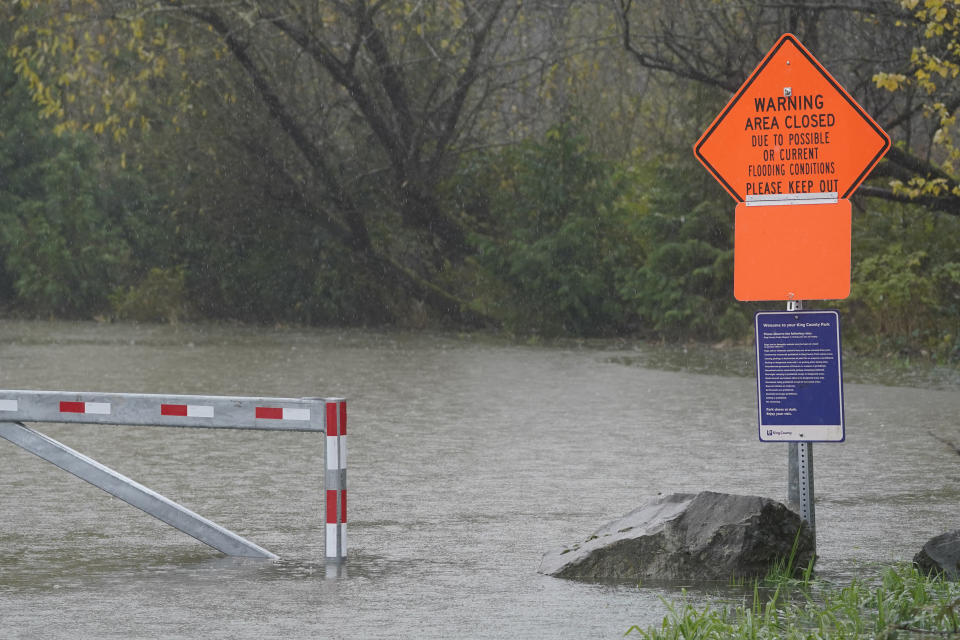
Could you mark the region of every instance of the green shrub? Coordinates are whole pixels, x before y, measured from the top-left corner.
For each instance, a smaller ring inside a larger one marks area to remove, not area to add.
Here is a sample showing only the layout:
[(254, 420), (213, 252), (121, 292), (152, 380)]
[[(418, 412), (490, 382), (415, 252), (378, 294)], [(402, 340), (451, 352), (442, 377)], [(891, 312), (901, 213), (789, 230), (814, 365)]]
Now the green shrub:
[(41, 122), (22, 82), (14, 74), (7, 57), (0, 57), (0, 261), (0, 290), (12, 293), (18, 306), (41, 315), (74, 316), (88, 317), (107, 308), (109, 294), (124, 278), (131, 255), (121, 230), (107, 211), (111, 197), (110, 182), (99, 170), (93, 144), (82, 136), (55, 137)]
[(620, 293), (642, 319), (642, 324), (660, 337), (672, 340), (701, 339), (741, 339), (748, 333), (750, 309), (733, 299), (733, 204), (714, 187), (703, 182), (703, 170), (686, 157), (673, 158), (666, 154), (656, 159), (645, 182), (644, 196), (649, 206), (635, 222), (646, 258), (641, 266), (622, 279)]
[(851, 297), (839, 306), (845, 311), (845, 335), (849, 337), (848, 343), (859, 350), (910, 356), (918, 353), (942, 361), (960, 361), (960, 254), (957, 250), (957, 239), (960, 235), (960, 219), (909, 205), (883, 205), (871, 201), (871, 209), (854, 216), (854, 235)]
[(743, 338), (748, 332), (750, 310), (733, 299), (732, 205), (715, 186), (709, 189), (691, 160), (678, 161), (666, 153), (651, 162), (619, 166), (590, 152), (574, 124), (570, 123), (551, 129), (542, 141), (530, 141), (498, 153), (472, 157), (457, 180), (458, 204), (482, 232), (475, 235), (476, 263), (474, 305), (515, 331), (556, 334), (597, 335), (630, 332), (669, 340)]
[(635, 318), (618, 293), (618, 282), (643, 259), (634, 232), (635, 217), (624, 197), (630, 178), (611, 164), (592, 154), (573, 126), (568, 124), (550, 130), (543, 141), (524, 143), (473, 165), (474, 174), (462, 177), (461, 193), (471, 192), (474, 200), (460, 203), (477, 217), (482, 232), (473, 236), (481, 288), (473, 298), (483, 312), (498, 318), (511, 330), (552, 334), (598, 335), (623, 331)]
[(0, 249), (3, 253), (4, 266), (21, 305), (39, 314), (63, 316), (89, 316), (107, 307), (109, 293), (123, 278), (130, 259), (129, 248), (100, 205), (100, 190), (90, 169), (90, 154), (84, 145), (79, 143), (56, 150), (51, 157), (13, 171), (13, 180), (24, 180), (7, 188), (0, 214)]
[(188, 309), (185, 285), (185, 273), (181, 267), (173, 269), (152, 268), (138, 285), (115, 291), (111, 296), (114, 313), (121, 319), (143, 322), (164, 322), (175, 323), (185, 315)]
[(699, 608), (684, 601), (680, 606), (667, 602), (668, 613), (660, 624), (645, 629), (635, 625), (626, 630), (625, 636), (638, 636), (647, 640), (704, 639), (728, 640), (766, 638), (816, 640), (858, 639), (866, 637), (891, 640), (900, 637), (955, 637), (960, 631), (960, 584), (920, 574), (913, 566), (898, 566), (884, 571), (878, 582), (871, 585), (858, 580), (842, 587), (817, 581), (792, 581), (781, 577), (756, 584), (750, 602)]

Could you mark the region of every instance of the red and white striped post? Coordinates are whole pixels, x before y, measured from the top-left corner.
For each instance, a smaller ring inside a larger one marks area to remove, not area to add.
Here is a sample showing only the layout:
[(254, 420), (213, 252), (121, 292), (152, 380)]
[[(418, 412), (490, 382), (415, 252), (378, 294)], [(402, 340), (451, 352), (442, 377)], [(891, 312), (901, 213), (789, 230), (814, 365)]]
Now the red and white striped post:
[(326, 492), (325, 509), (326, 521), (325, 556), (328, 561), (345, 562), (347, 554), (347, 493), (346, 489), (347, 415), (346, 400), (338, 398), (325, 399), (325, 486)]

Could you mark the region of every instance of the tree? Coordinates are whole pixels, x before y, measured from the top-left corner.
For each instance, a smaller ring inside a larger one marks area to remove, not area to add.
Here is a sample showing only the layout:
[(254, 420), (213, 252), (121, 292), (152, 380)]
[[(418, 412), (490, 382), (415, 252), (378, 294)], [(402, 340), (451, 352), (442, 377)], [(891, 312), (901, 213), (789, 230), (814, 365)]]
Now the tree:
[[(893, 138), (894, 145), (855, 196), (853, 285), (850, 298), (842, 305), (848, 311), (846, 324), (857, 346), (870, 349), (918, 351), (953, 360), (958, 354), (957, 306), (960, 275), (955, 228), (960, 219), (954, 140), (960, 98), (954, 78), (960, 74), (960, 44), (956, 39), (960, 18), (955, 2), (907, 0), (879, 3), (856, 0), (840, 3), (822, 0), (777, 1), (727, 0), (709, 3), (645, 2), (642, 6), (629, 0), (611, 0), (618, 11), (622, 46), (640, 66), (713, 94), (713, 104), (703, 103), (699, 125), (688, 130), (687, 144), (694, 141), (781, 33), (795, 33)], [(687, 294), (671, 305), (682, 311), (691, 297)], [(687, 211), (702, 210), (696, 203), (687, 203)], [(713, 197), (704, 189), (703, 200)]]
[(512, 330), (545, 334), (603, 335), (621, 332), (635, 324), (636, 315), (619, 290), (622, 283), (630, 279), (643, 255), (633, 230), (643, 205), (633, 198), (634, 178), (591, 150), (574, 122), (569, 122), (548, 130), (541, 140), (530, 140), (496, 153), (493, 158), (478, 158), (458, 183), (458, 200), (469, 211), (483, 210), (481, 231), (474, 235), (477, 250), (478, 305)]
[[(931, 0), (913, 16), (908, 9), (919, 5), (914, 1), (876, 3), (862, 0), (841, 3), (812, 0), (765, 2), (737, 0), (698, 4), (667, 2), (644, 3), (642, 9), (631, 0), (612, 0), (618, 13), (623, 46), (640, 65), (717, 89), (717, 109), (736, 90), (780, 34), (793, 31), (897, 142), (871, 177), (886, 178), (885, 184), (876, 180), (858, 190), (858, 194), (896, 201), (920, 200), (921, 204), (960, 216), (960, 199), (952, 192), (957, 183), (933, 149), (938, 140), (946, 140), (943, 126), (933, 125), (923, 114), (934, 114), (949, 127), (960, 100), (952, 83), (940, 83), (936, 99), (924, 97), (932, 88), (911, 82), (911, 90), (895, 95), (886, 90), (906, 85), (908, 79), (933, 81), (931, 74), (953, 74), (950, 68), (938, 65), (956, 51), (944, 37), (954, 32), (955, 3)], [(924, 47), (923, 34), (906, 26), (921, 26), (924, 33), (931, 21), (937, 51)], [(909, 191), (909, 185), (925, 186), (918, 191)], [(706, 112), (704, 126), (712, 115)]]
[(44, 315), (87, 316), (107, 310), (109, 295), (124, 279), (129, 261), (129, 250), (116, 219), (112, 218), (109, 203), (113, 182), (97, 172), (92, 161), (96, 150), (81, 134), (59, 138), (40, 126), (38, 115), (27, 90), (5, 59), (0, 59), (0, 292), (15, 296), (22, 306)]
[(899, 4), (905, 12), (897, 25), (917, 38), (908, 56), (873, 76), (878, 87), (888, 90), (903, 107), (902, 121), (920, 121), (924, 127), (905, 128), (905, 146), (917, 151), (910, 159), (913, 172), (900, 175), (891, 181), (892, 193), (904, 200), (916, 201), (932, 207), (960, 213), (960, 148), (957, 141), (957, 113), (960, 108), (960, 93), (954, 81), (960, 73), (960, 10), (955, 3), (942, 0), (901, 0)]
[(552, 7), (513, 0), (459, 0), (447, 3), (387, 2), (383, 0), (281, 1), (84, 0), (19, 0), (0, 10), (19, 25), (10, 51), (45, 115), (57, 119), (59, 130), (87, 130), (108, 135), (123, 148), (122, 162), (149, 162), (146, 141), (188, 133), (208, 142), (216, 134), (218, 143), (190, 158), (197, 167), (201, 156), (225, 169), (269, 174), (271, 189), (287, 209), (301, 212), (325, 237), (347, 248), (353, 264), (391, 288), (398, 287), (455, 317), (466, 311), (446, 272), (468, 255), (468, 221), (453, 216), (438, 196), (438, 188), (449, 175), (460, 150), (497, 139), (510, 121), (499, 116), (497, 100), (509, 89), (520, 89), (558, 54), (541, 31), (534, 50), (520, 36), (523, 19)]

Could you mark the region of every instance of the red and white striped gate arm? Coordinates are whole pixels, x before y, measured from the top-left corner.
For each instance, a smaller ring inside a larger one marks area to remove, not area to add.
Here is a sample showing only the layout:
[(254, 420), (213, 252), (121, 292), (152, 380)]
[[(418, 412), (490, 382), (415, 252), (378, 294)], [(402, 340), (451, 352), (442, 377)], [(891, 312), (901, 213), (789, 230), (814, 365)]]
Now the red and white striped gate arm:
[[(120, 425), (325, 432), (325, 554), (328, 559), (344, 562), (347, 554), (346, 441), (347, 415), (346, 400), (339, 398), (289, 398), (143, 394), (19, 390), (0, 390), (0, 423), (42, 422), (114, 424)], [(114, 495), (128, 490), (131, 480), (116, 475), (103, 483), (83, 477)], [(195, 514), (187, 514), (196, 524), (187, 526), (168, 519), (166, 521), (198, 538), (191, 528), (209, 526), (195, 519)], [(77, 454), (62, 448), (71, 465)], [(186, 510), (172, 502), (172, 509), (179, 509), (182, 517)], [(162, 519), (148, 507), (139, 507)], [(94, 473), (100, 474), (104, 471), (98, 467)]]
[(91, 423), (148, 426), (161, 426), (301, 431), (323, 431), (322, 403), (309, 398), (240, 397), (45, 391), (0, 390), (0, 420), (35, 422)]

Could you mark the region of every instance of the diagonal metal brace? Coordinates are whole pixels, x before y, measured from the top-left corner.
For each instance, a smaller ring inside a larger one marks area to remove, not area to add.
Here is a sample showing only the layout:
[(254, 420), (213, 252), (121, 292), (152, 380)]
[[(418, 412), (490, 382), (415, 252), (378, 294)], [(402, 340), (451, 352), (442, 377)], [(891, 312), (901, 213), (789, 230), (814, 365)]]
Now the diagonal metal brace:
[(206, 544), (228, 555), (254, 558), (277, 559), (276, 555), (247, 540), (88, 457), (43, 434), (16, 422), (0, 422), (0, 436), (16, 445), (170, 525)]

